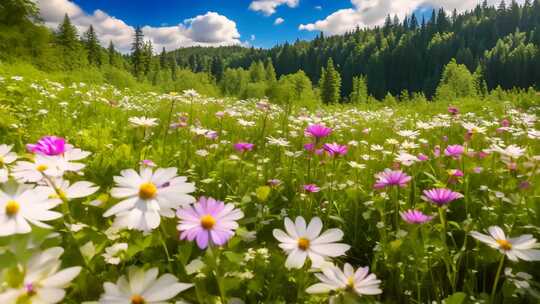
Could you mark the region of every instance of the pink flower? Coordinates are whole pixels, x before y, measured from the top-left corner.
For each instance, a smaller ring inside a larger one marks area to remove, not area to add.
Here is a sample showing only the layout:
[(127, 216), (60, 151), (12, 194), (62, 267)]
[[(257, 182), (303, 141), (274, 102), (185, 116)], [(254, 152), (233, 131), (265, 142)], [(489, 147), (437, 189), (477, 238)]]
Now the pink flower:
[(426, 155), (421, 153), (417, 155), (417, 159), (420, 161), (425, 161), (429, 160), (429, 157)]
[(443, 188), (433, 188), (435, 189), (425, 190), (424, 189), (422, 198), (425, 200), (437, 205), (437, 206), (441, 207), (448, 204), (453, 201), (464, 197), (461, 193), (455, 192), (449, 189)]
[(276, 187), (280, 185), (281, 185), (282, 181), (278, 179), (271, 179), (267, 181), (267, 183), (269, 186)]
[(440, 156), (441, 151), (440, 150), (440, 145), (439, 147), (438, 145), (434, 147), (434, 149), (433, 153), (436, 158)]
[(464, 175), (464, 174), (461, 170), (457, 169), (449, 169), (448, 172), (449, 176), (454, 177), (463, 177)]
[(320, 187), (314, 184), (307, 184), (303, 186), (303, 189), (307, 192), (311, 193), (315, 193), (320, 191)]
[(423, 224), (430, 221), (433, 217), (434, 216), (430, 216), (426, 215), (420, 211), (416, 210), (408, 210), (404, 212), (401, 212), (400, 214), (403, 220), (410, 224)]
[(405, 173), (399, 170), (393, 171), (387, 168), (386, 170), (375, 175), (377, 179), (376, 183), (374, 184), (374, 188), (381, 189), (386, 187), (393, 186), (405, 187), (412, 178)]
[(180, 220), (179, 224), (176, 228), (181, 232), (180, 237), (181, 241), (186, 239), (190, 241), (196, 240), (197, 245), (201, 249), (205, 249), (210, 243), (220, 246), (224, 245), (234, 234), (234, 230), (238, 228), (238, 224), (236, 221), (244, 217), (243, 211), (235, 209), (233, 204), (225, 204), (212, 198), (201, 197), (198, 202), (191, 206), (182, 208), (177, 211), (177, 215)]
[(508, 128), (510, 125), (510, 121), (507, 119), (503, 119), (501, 122), (501, 126), (504, 128)]
[(51, 156), (60, 155), (64, 153), (67, 149), (66, 141), (62, 138), (54, 136), (45, 136), (40, 139), (36, 144), (27, 144), (27, 150), (30, 152), (45, 155)]
[(156, 164), (151, 160), (146, 159), (141, 161), (140, 160), (140, 164), (141, 166), (150, 167), (156, 167)]
[(449, 106), (448, 108), (448, 112), (453, 115), (457, 115), (459, 112), (458, 108), (453, 106)]
[(347, 153), (348, 149), (349, 148), (345, 145), (340, 145), (336, 143), (332, 143), (330, 144), (325, 144), (323, 145), (323, 149), (331, 156), (335, 156), (344, 155)]
[(332, 133), (332, 129), (320, 124), (315, 124), (307, 127), (304, 132), (305, 136), (312, 137), (318, 139), (320, 139), (328, 136)]
[(444, 152), (446, 156), (449, 156), (457, 159), (458, 157), (459, 159), (464, 152), (464, 147), (460, 145), (451, 145), (447, 147)]
[(315, 144), (313, 143), (308, 143), (304, 145), (304, 148), (305, 150), (310, 152), (314, 150), (315, 146)]
[(242, 152), (250, 151), (254, 148), (254, 144), (250, 143), (243, 142), (239, 142), (239, 143), (234, 144), (234, 149), (238, 151), (239, 152), (244, 153)]

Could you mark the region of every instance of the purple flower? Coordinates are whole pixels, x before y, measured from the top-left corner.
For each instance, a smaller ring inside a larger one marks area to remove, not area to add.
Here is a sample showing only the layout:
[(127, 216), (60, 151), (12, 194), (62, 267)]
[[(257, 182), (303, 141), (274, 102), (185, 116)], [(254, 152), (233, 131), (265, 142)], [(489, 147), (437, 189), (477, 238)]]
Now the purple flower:
[(439, 207), (446, 205), (455, 200), (462, 198), (464, 196), (460, 193), (456, 192), (446, 188), (433, 188), (435, 189), (425, 190), (424, 189), (422, 198), (425, 200), (437, 205)]
[(464, 147), (461, 145), (451, 145), (447, 147), (444, 152), (446, 156), (449, 156), (457, 159), (458, 158), (464, 153)]
[(59, 137), (53, 136), (45, 136), (40, 139), (36, 144), (27, 144), (27, 150), (30, 152), (45, 155), (51, 156), (60, 155), (64, 153), (67, 149), (67, 145), (65, 139)]
[(307, 184), (303, 186), (303, 189), (307, 192), (311, 193), (315, 193), (320, 191), (320, 187), (314, 184)]
[(340, 145), (336, 143), (332, 143), (330, 144), (325, 144), (324, 143), (323, 148), (329, 155), (334, 156), (344, 155), (347, 153), (348, 149), (349, 148), (345, 145)]
[(177, 215), (180, 220), (179, 224), (176, 228), (181, 232), (180, 237), (181, 241), (186, 239), (190, 241), (196, 240), (197, 245), (200, 249), (204, 249), (208, 247), (209, 243), (221, 246), (225, 244), (234, 234), (234, 230), (238, 228), (238, 224), (236, 221), (244, 217), (243, 211), (235, 209), (233, 204), (225, 204), (212, 198), (200, 197), (198, 202), (193, 205), (182, 208), (177, 211)]
[(374, 185), (374, 188), (381, 189), (386, 187), (393, 186), (405, 187), (412, 178), (405, 173), (399, 170), (393, 171), (389, 169), (385, 169), (384, 171), (377, 174), (374, 176), (378, 179)]
[(429, 160), (429, 157), (426, 155), (421, 153), (417, 155), (417, 159), (420, 161), (425, 161)]
[(150, 167), (156, 167), (156, 164), (151, 160), (146, 159), (141, 161), (140, 160), (140, 164), (141, 166)]
[(329, 136), (332, 132), (332, 129), (320, 124), (315, 124), (307, 127), (304, 132), (305, 136), (312, 137), (319, 139)]
[(275, 187), (279, 186), (282, 182), (281, 180), (277, 179), (271, 179), (267, 181), (267, 184), (273, 187)]
[(310, 152), (314, 150), (315, 146), (316, 145), (312, 143), (308, 143), (304, 145), (304, 148), (305, 150)]
[(448, 172), (449, 176), (454, 177), (463, 177), (464, 175), (464, 174), (461, 170), (457, 169), (450, 169), (446, 172)]
[(449, 107), (448, 108), (448, 112), (453, 115), (457, 115), (459, 112), (458, 108), (454, 107), (455, 106), (451, 106)]
[(239, 152), (244, 153), (242, 152), (250, 151), (254, 148), (254, 144), (250, 143), (243, 142), (239, 142), (239, 143), (234, 144), (234, 149), (238, 151)]
[(418, 210), (408, 210), (404, 212), (399, 213), (404, 221), (410, 224), (423, 224), (430, 221), (433, 217), (434, 216), (429, 216), (425, 214)]

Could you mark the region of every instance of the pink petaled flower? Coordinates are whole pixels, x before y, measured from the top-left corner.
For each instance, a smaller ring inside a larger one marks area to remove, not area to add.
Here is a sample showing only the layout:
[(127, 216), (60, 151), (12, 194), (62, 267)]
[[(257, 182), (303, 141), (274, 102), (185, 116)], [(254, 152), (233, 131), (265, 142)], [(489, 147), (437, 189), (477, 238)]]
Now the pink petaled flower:
[(417, 155), (417, 159), (420, 161), (425, 161), (429, 160), (429, 157), (426, 155), (421, 153)]
[(218, 132), (214, 131), (208, 131), (205, 135), (206, 138), (214, 140), (218, 138)]
[(448, 112), (453, 115), (457, 115), (459, 112), (458, 108), (454, 107), (455, 106), (451, 106), (449, 107), (448, 108)]
[(271, 179), (267, 181), (267, 184), (273, 187), (275, 187), (279, 186), (282, 182), (281, 180), (277, 179)]
[(449, 169), (448, 172), (449, 176), (454, 177), (463, 177), (464, 175), (464, 174), (461, 170), (457, 169)]
[(501, 126), (504, 128), (508, 128), (510, 125), (510, 121), (507, 119), (503, 119), (501, 122)]
[(27, 144), (27, 150), (30, 152), (45, 155), (51, 156), (60, 155), (64, 153), (67, 149), (66, 141), (62, 138), (54, 136), (44, 136), (35, 144)]
[(418, 210), (408, 210), (404, 212), (399, 213), (404, 221), (410, 224), (423, 224), (430, 221), (433, 217), (434, 216), (429, 216), (425, 214)]
[(440, 145), (439, 147), (438, 145), (434, 147), (434, 149), (433, 153), (436, 158), (440, 156), (441, 151), (440, 150)]
[(348, 149), (349, 148), (345, 145), (340, 145), (336, 143), (329, 143), (323, 145), (323, 148), (329, 155), (334, 156), (344, 155), (347, 153)]
[(312, 137), (319, 139), (329, 136), (332, 132), (332, 129), (320, 124), (315, 124), (307, 127), (304, 132), (305, 136)]
[(141, 161), (140, 160), (140, 164), (141, 166), (150, 167), (156, 167), (156, 164), (151, 160), (146, 159)]
[(244, 153), (242, 152), (250, 151), (254, 148), (254, 144), (250, 143), (243, 142), (239, 142), (239, 143), (234, 144), (234, 149), (238, 151), (239, 152)]
[(374, 184), (374, 188), (381, 189), (386, 187), (393, 186), (405, 187), (412, 178), (405, 173), (399, 170), (394, 171), (387, 169), (375, 175), (377, 179), (376, 183)]
[(455, 192), (449, 189), (443, 188), (433, 188), (435, 189), (425, 190), (424, 189), (422, 198), (425, 200), (435, 204), (440, 207), (448, 204), (453, 201), (464, 197), (461, 193)]
[(444, 152), (446, 156), (449, 156), (455, 158), (460, 158), (460, 157), (464, 152), (464, 147), (461, 145), (451, 145), (447, 147)]
[(186, 239), (190, 241), (196, 240), (197, 245), (201, 249), (207, 248), (209, 244), (214, 244), (220, 246), (224, 245), (234, 234), (234, 230), (238, 228), (237, 221), (245, 216), (242, 211), (234, 208), (234, 204), (223, 204), (225, 203), (212, 198), (200, 197), (198, 202), (191, 206), (182, 208), (177, 211), (177, 215), (180, 220), (179, 224), (176, 228), (181, 232), (180, 237), (181, 241)]
[(483, 170), (483, 168), (481, 167), (474, 167), (473, 170), (473, 172), (478, 174), (482, 172)]
[(304, 145), (304, 149), (307, 151), (311, 151), (310, 152), (314, 150), (315, 146), (316, 145), (312, 143), (308, 143)]
[(314, 184), (307, 184), (303, 186), (303, 189), (307, 192), (311, 193), (315, 193), (320, 191), (320, 187)]

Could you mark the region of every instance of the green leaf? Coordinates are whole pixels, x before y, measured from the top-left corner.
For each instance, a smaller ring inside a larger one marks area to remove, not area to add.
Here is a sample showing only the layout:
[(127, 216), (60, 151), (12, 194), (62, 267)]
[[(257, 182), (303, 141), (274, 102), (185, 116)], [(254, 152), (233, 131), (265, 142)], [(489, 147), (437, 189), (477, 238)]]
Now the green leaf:
[(445, 299), (443, 300), (445, 304), (460, 304), (464, 303), (465, 299), (467, 295), (465, 293), (461, 292), (456, 292)]

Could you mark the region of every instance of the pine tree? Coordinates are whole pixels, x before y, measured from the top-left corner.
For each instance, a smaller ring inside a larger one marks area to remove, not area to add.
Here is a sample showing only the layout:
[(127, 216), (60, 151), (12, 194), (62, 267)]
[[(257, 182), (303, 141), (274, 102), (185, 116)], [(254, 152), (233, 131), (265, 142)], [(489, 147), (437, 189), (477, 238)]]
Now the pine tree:
[(73, 69), (82, 67), (86, 62), (83, 50), (81, 45), (78, 39), (77, 30), (72, 24), (70, 19), (66, 13), (63, 20), (56, 33), (56, 43), (59, 47), (61, 54), (61, 59), (66, 69)]
[(267, 58), (265, 69), (266, 74), (265, 78), (267, 82), (271, 83), (275, 83), (277, 80), (276, 74), (271, 58)]
[(115, 66), (117, 63), (116, 57), (117, 55), (114, 44), (113, 44), (112, 40), (111, 40), (108, 47), (107, 52), (109, 60), (109, 65), (111, 66)]
[(224, 71), (224, 64), (222, 59), (218, 56), (214, 56), (212, 59), (211, 66), (211, 73), (215, 78), (218, 82), (222, 79)]
[(143, 71), (145, 76), (150, 74), (150, 72), (152, 69), (153, 48), (152, 42), (149, 40), (144, 43), (143, 50)]
[(366, 76), (355, 76), (357, 77), (353, 77), (352, 88), (352, 90), (349, 98), (352, 103), (366, 102), (368, 98), (368, 92), (367, 81), (365, 77)]
[(257, 61), (252, 63), (249, 69), (250, 78), (252, 82), (257, 82), (264, 81), (265, 79), (265, 69), (263, 64), (261, 61)]
[(162, 69), (166, 69), (167, 67), (167, 56), (165, 47), (163, 47), (160, 56), (160, 68)]
[(101, 48), (99, 44), (97, 36), (92, 25), (90, 25), (88, 29), (84, 35), (84, 42), (87, 53), (87, 56), (89, 64), (97, 66), (101, 66)]
[(322, 69), (320, 85), (322, 101), (327, 104), (340, 102), (341, 77), (336, 70), (332, 58), (329, 58), (327, 62), (326, 68)]
[(137, 77), (140, 77), (144, 70), (143, 62), (144, 60), (144, 35), (141, 28), (137, 26), (135, 33), (134, 40), (132, 44), (132, 52), (131, 57), (133, 70), (133, 74)]

